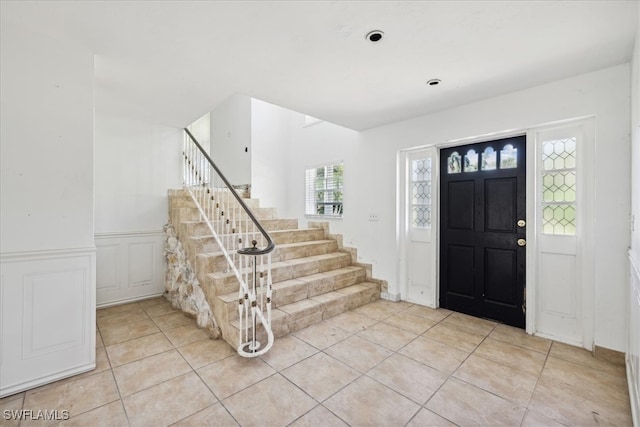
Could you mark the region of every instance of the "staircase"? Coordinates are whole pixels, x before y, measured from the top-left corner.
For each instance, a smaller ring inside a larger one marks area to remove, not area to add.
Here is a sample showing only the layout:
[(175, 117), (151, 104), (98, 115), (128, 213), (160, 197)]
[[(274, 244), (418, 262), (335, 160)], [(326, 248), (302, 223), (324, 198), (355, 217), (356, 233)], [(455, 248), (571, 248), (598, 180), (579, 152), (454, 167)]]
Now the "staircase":
[[(342, 248), (337, 237), (328, 235), (328, 228), (321, 223), (310, 223), (311, 228), (299, 228), (296, 219), (278, 219), (274, 209), (260, 207), (257, 199), (244, 199), (245, 203), (268, 232), (276, 246), (271, 255), (272, 297), (271, 328), (276, 338), (282, 336), (378, 299), (380, 295), (380, 282), (370, 277), (370, 269), (356, 264), (355, 251)], [(182, 243), (224, 338), (235, 349), (239, 342), (238, 281), (234, 273), (230, 271), (226, 259), (206, 223), (201, 220), (199, 211), (188, 192), (184, 190), (169, 190), (169, 214), (171, 224), (175, 227), (178, 238)], [(257, 336), (265, 334), (257, 325)], [(219, 236), (224, 242), (225, 236)]]

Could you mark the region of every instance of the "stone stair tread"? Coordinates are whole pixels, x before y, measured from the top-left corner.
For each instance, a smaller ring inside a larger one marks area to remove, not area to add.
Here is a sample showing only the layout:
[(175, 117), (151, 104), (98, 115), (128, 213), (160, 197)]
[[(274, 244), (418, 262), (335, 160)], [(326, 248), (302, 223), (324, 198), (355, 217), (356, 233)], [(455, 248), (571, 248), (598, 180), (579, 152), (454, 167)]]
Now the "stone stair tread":
[[(296, 248), (308, 246), (316, 246), (329, 244), (335, 241), (332, 240), (327, 239), (325, 240), (317, 240), (301, 242), (283, 244), (279, 244), (276, 246), (276, 250), (281, 249), (279, 250), (290, 248)], [(222, 256), (225, 254), (221, 251), (211, 251), (207, 252), (202, 252), (197, 255), (198, 256), (215, 257)], [(235, 249), (227, 252), (231, 254), (236, 252)], [(303, 258), (306, 256), (302, 255), (301, 257)]]

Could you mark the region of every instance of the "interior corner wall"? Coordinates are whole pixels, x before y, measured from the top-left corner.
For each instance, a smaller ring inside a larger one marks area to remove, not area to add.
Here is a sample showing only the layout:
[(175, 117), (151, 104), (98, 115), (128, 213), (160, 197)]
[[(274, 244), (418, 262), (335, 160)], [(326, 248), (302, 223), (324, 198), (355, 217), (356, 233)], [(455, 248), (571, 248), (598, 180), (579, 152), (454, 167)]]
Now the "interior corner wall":
[(252, 197), (259, 199), (262, 207), (276, 208), (279, 217), (286, 218), (296, 214), (289, 209), (288, 169), (291, 162), (291, 141), (292, 120), (299, 114), (278, 106), (256, 99), (252, 99), (252, 111), (251, 146), (253, 151), (251, 157)]
[(232, 185), (240, 185), (251, 184), (252, 180), (251, 173), (251, 158), (252, 154), (251, 141), (251, 98), (237, 93), (227, 99), (210, 112), (211, 140), (210, 156), (215, 163)]
[[(289, 193), (289, 204), (304, 225), (304, 166), (343, 159), (345, 166), (345, 218), (331, 222), (332, 232), (343, 233), (345, 245), (357, 247), (359, 261), (373, 264), (373, 276), (389, 282), (389, 294), (398, 293), (397, 272), (401, 261), (396, 251), (397, 153), (403, 149), (445, 143), (450, 141), (516, 129), (524, 130), (544, 124), (581, 117), (596, 116), (596, 162), (594, 251), (595, 303), (595, 344), (604, 347), (624, 351), (626, 339), (626, 308), (628, 296), (628, 266), (626, 253), (629, 242), (630, 180), (630, 164), (619, 161), (630, 156), (629, 130), (630, 126), (630, 64), (622, 65), (558, 81), (451, 109), (372, 129), (359, 133), (325, 123), (304, 128), (301, 122), (292, 135)], [(372, 213), (377, 216), (377, 221), (368, 220)]]

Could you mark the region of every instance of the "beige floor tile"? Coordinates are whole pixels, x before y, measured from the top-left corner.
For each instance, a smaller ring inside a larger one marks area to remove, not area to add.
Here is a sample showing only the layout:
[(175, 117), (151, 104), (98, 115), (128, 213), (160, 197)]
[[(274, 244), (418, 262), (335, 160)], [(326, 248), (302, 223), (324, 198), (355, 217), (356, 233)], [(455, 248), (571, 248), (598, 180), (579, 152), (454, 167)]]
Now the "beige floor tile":
[(383, 346), (393, 351), (396, 351), (404, 346), (417, 337), (417, 334), (383, 323), (378, 323), (357, 334), (359, 336), (375, 343)]
[(400, 350), (399, 353), (409, 357), (417, 361), (449, 374), (456, 370), (461, 363), (467, 358), (468, 353), (445, 344), (421, 336), (416, 339)]
[(444, 382), (447, 378), (447, 375), (435, 369), (401, 355), (395, 354), (384, 361), (367, 373), (368, 376), (387, 386), (397, 392), (405, 396), (422, 405), (431, 397)]
[(408, 309), (384, 320), (383, 323), (400, 328), (418, 335), (422, 334), (438, 322), (410, 313)]
[(319, 405), (295, 421), (294, 423), (290, 424), (290, 427), (348, 427), (348, 425), (322, 405)]
[(445, 323), (444, 321), (436, 325), (423, 334), (423, 336), (460, 349), (467, 352), (472, 352), (482, 341), (485, 337), (485, 335), (475, 333), (467, 329), (451, 323)]
[(164, 331), (165, 336), (168, 338), (175, 347), (181, 347), (194, 342), (211, 339), (211, 337), (207, 330), (200, 328), (199, 329), (195, 323), (190, 323), (170, 330)]
[(114, 315), (130, 312), (140, 311), (140, 305), (136, 302), (132, 303), (117, 305), (105, 308), (101, 308), (96, 310), (96, 317), (97, 319)]
[(547, 354), (551, 345), (551, 340), (546, 339), (527, 334), (521, 329), (505, 325), (498, 324), (489, 336), (494, 339), (495, 339), (532, 350)]
[(106, 329), (110, 329), (119, 327), (125, 324), (134, 322), (140, 320), (149, 319), (149, 316), (140, 308), (138, 307), (128, 312), (120, 313), (98, 318), (97, 319), (97, 324), (98, 328), (102, 331)]
[(156, 333), (122, 343), (111, 345), (106, 348), (112, 366), (116, 367), (157, 354), (165, 352), (174, 348), (162, 333)]
[(523, 418), (526, 409), (470, 384), (450, 378), (430, 400), (425, 407), (430, 410), (461, 426), (495, 426), (499, 425), (510, 426), (519, 426)]
[(528, 404), (535, 387), (538, 379), (538, 375), (527, 373), (471, 354), (454, 373), (455, 377), (467, 382), (521, 406), (526, 407)]
[(163, 296), (157, 296), (159, 297), (148, 298), (143, 300), (137, 301), (137, 303), (140, 307), (145, 308), (158, 304), (163, 303), (169, 301)]
[(194, 370), (230, 356), (236, 354), (235, 350), (231, 348), (227, 342), (221, 339), (217, 340), (208, 339), (203, 341), (197, 341), (182, 347), (178, 348), (178, 350), (191, 366)]
[(520, 427), (561, 427), (566, 426), (544, 415), (531, 410), (527, 410), (522, 423)]
[(238, 424), (229, 413), (225, 407), (220, 403), (215, 403), (215, 404), (172, 425), (175, 427), (237, 427)]
[(350, 311), (348, 311), (339, 315), (329, 319), (325, 321), (331, 325), (336, 326), (349, 332), (356, 332), (361, 331), (374, 324), (378, 321), (372, 318)]
[(102, 337), (99, 331), (99, 330), (96, 329), (96, 349), (103, 348), (104, 348), (104, 343), (102, 339)]
[(177, 311), (172, 313), (159, 316), (153, 318), (153, 320), (160, 330), (164, 331), (168, 331), (175, 328), (188, 324), (194, 323), (196, 321), (186, 315), (181, 311)]
[(12, 415), (23, 409), (23, 405), (24, 393), (20, 393), (20, 397), (15, 399), (7, 400), (9, 398), (4, 398), (0, 400), (0, 426), (5, 427), (18, 427), (20, 423), (20, 419), (19, 416), (14, 416)]
[(325, 352), (344, 363), (348, 366), (357, 370), (363, 373), (377, 365), (392, 354), (394, 353), (386, 348), (366, 340), (357, 336), (353, 336), (327, 349)]
[(403, 396), (370, 378), (363, 376), (327, 400), (323, 405), (351, 426), (401, 426), (407, 423), (419, 410), (420, 406)]
[[(222, 402), (235, 419), (243, 426), (285, 426), (306, 413), (316, 405), (315, 401), (280, 375), (276, 374), (226, 399)], [(247, 408), (247, 401), (251, 401), (251, 409)]]
[(622, 377), (626, 375), (626, 367), (618, 364), (609, 362), (599, 358), (595, 358), (592, 353), (584, 349), (577, 347), (557, 342), (553, 342), (549, 355), (558, 358), (604, 372)]
[(407, 425), (407, 427), (456, 427), (456, 425), (444, 418), (427, 409), (422, 408), (416, 415)]
[(150, 318), (147, 318), (123, 324), (102, 330), (100, 330), (105, 346), (109, 346), (115, 344), (124, 342), (133, 339), (159, 332), (159, 330)]
[(620, 426), (631, 426), (632, 422), (629, 401), (622, 401), (617, 399), (609, 400), (593, 400), (583, 395), (584, 391), (547, 377), (541, 377), (534, 392), (528, 407), (529, 409), (542, 414), (562, 424), (570, 426), (599, 426), (603, 425)]
[(581, 396), (591, 400), (611, 402), (613, 405), (613, 400), (623, 401), (625, 402), (629, 400), (628, 390), (626, 377), (622, 377), (615, 375), (611, 375), (603, 371), (597, 370), (561, 359), (556, 358), (550, 355), (547, 360), (542, 374), (540, 380), (548, 380), (548, 384), (563, 384), (580, 391)]
[(174, 309), (168, 301), (166, 301), (153, 305), (144, 307), (143, 310), (151, 317), (155, 317), (176, 312), (180, 312), (180, 310)]
[[(67, 409), (70, 418), (119, 399), (120, 397), (111, 371), (107, 370), (78, 380), (52, 384), (44, 387), (31, 390), (26, 393), (24, 404), (24, 408), (34, 410), (43, 409), (63, 411)], [(28, 424), (21, 422), (23, 426)]]
[(172, 350), (167, 352), (148, 357), (113, 369), (120, 393), (124, 397), (189, 372), (191, 368), (188, 364), (176, 350)]
[(293, 335), (320, 350), (324, 349), (337, 343), (351, 336), (353, 334), (338, 327), (332, 325), (326, 321), (323, 321), (293, 333)]
[(497, 322), (472, 316), (457, 312), (453, 312), (450, 316), (443, 320), (443, 324), (451, 323), (462, 327), (474, 333), (485, 336), (489, 334), (496, 326)]
[(84, 413), (80, 415), (72, 417), (68, 420), (64, 421), (59, 424), (59, 427), (85, 427), (89, 426), (94, 427), (115, 427), (128, 426), (128, 420), (124, 410), (121, 399), (108, 404)]
[(546, 358), (546, 354), (538, 352), (514, 345), (488, 337), (479, 345), (474, 354), (482, 357), (522, 371), (537, 375), (541, 374)]
[(408, 308), (405, 312), (415, 315), (431, 320), (437, 323), (441, 321), (452, 313), (450, 310), (440, 308), (436, 309), (424, 306), (419, 305), (415, 305)]
[(276, 339), (272, 347), (262, 358), (265, 362), (277, 370), (282, 370), (292, 365), (317, 353), (319, 350), (292, 335), (288, 335), (284, 337)]
[(323, 353), (318, 353), (282, 371), (281, 374), (283, 375), (320, 403), (358, 377), (360, 373), (335, 359)]
[(243, 358), (236, 355), (205, 366), (197, 371), (200, 376), (220, 400), (224, 399), (231, 395), (240, 391), (274, 374), (276, 371), (259, 358)]
[(381, 299), (374, 302), (364, 305), (353, 310), (356, 313), (361, 314), (379, 321), (385, 319), (406, 309), (412, 305), (403, 301), (397, 302), (393, 302)]
[(123, 401), (131, 427), (141, 426), (145, 427), (152, 426), (158, 427), (170, 425), (200, 411), (216, 402), (216, 398), (193, 371), (184, 375), (156, 385), (124, 398)]

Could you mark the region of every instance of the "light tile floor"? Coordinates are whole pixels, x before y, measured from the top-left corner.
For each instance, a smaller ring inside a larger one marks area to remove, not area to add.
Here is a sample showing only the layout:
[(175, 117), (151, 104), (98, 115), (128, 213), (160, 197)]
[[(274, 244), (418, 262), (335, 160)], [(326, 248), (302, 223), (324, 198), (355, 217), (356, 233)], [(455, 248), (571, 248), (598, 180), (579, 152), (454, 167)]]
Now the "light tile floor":
[[(278, 339), (270, 352), (261, 358), (241, 359), (223, 340), (211, 340), (191, 319), (176, 311), (162, 297), (97, 311), (97, 368), (93, 371), (0, 400), (1, 410), (68, 410), (71, 417), (59, 426), (169, 426), (427, 426), (470, 425), (547, 426), (632, 425), (623, 360), (605, 361), (583, 350), (525, 334), (517, 329), (445, 310), (435, 310), (415, 305), (380, 300)], [(41, 420), (2, 420), (1, 426), (55, 425)]]

